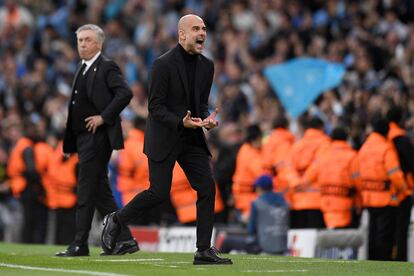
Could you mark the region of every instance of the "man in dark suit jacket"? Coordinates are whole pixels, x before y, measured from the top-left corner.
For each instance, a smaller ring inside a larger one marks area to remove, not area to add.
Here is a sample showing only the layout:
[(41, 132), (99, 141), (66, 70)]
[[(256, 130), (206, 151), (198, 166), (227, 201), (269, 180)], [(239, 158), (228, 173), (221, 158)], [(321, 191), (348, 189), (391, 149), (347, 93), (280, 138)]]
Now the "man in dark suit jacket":
[[(122, 110), (129, 104), (132, 94), (118, 66), (112, 61), (102, 55), (101, 51), (105, 36), (101, 28), (95, 25), (88, 24), (80, 27), (76, 32), (77, 36), (78, 51), (82, 61), (77, 70), (72, 85), (72, 95), (68, 109), (68, 116), (63, 145), (63, 153), (68, 154), (77, 152), (79, 159), (79, 169), (77, 193), (78, 199), (76, 213), (76, 234), (73, 241), (65, 251), (55, 254), (62, 257), (73, 256), (89, 256), (89, 249), (87, 243), (95, 208), (104, 216), (117, 210), (113, 195), (109, 185), (107, 167), (112, 151), (123, 148), (123, 139), (119, 115)], [(138, 245), (131, 235), (129, 229), (123, 229), (123, 240), (116, 240), (116, 246), (108, 254), (118, 254), (131, 253), (138, 250)]]
[(194, 15), (186, 15), (179, 20), (178, 27), (179, 42), (176, 47), (155, 60), (152, 70), (149, 88), (149, 113), (145, 132), (144, 151), (148, 158), (150, 179), (150, 188), (139, 194), (122, 209), (107, 216), (104, 220), (105, 225), (102, 236), (103, 243), (106, 247), (111, 248), (120, 231), (136, 216), (160, 203), (169, 197), (171, 186), (172, 173), (176, 160), (180, 164), (193, 188), (197, 191), (197, 251), (194, 257), (194, 264), (231, 264), (231, 260), (226, 258), (219, 258), (215, 249), (211, 247), (211, 240), (213, 225), (215, 190), (215, 183), (213, 179), (210, 164), (210, 154), (202, 128), (210, 129), (218, 125), (215, 116), (216, 112), (209, 114), (208, 109), (208, 100), (214, 73), (214, 67), (213, 62), (201, 54), (206, 38), (206, 28), (202, 19)]

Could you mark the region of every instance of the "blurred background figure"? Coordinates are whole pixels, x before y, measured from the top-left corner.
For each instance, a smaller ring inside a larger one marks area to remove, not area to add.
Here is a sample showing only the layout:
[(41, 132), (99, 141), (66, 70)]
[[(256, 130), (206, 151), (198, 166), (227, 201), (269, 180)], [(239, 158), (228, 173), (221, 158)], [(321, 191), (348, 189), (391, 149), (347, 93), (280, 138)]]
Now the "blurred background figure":
[(76, 194), (78, 163), (78, 159), (77, 155), (73, 155), (68, 158), (63, 156), (62, 139), (56, 141), (49, 162), (47, 170), (46, 191), (47, 192), (48, 206), (55, 214), (55, 224), (54, 243), (56, 244), (65, 245), (71, 242), (75, 235), (75, 216), (77, 196)]
[(48, 160), (50, 156), (51, 150), (47, 144), (42, 141), (38, 127), (32, 122), (26, 121), (24, 127), (24, 136), (22, 130), (22, 135), (14, 146), (11, 152), (9, 161), (7, 166), (7, 170), (10, 180), (11, 190), (13, 194), (21, 203), (23, 207), (24, 221), (22, 229), (22, 242), (27, 243), (44, 243), (46, 239), (47, 213), (48, 213), (46, 195), (44, 183), (44, 179), (47, 169)]
[(358, 153), (357, 160), (357, 171), (359, 175), (358, 187), (362, 202), (362, 206), (368, 209), (369, 215), (369, 227), (368, 258), (371, 260), (391, 260), (392, 256), (392, 249), (396, 227), (396, 221), (397, 207), (405, 196), (406, 192), (406, 187), (403, 174), (400, 168), (397, 153), (391, 143), (387, 140), (387, 136), (389, 128), (388, 121), (379, 113), (373, 116), (371, 120), (372, 131)]
[(324, 125), (321, 119), (315, 117), (311, 117), (305, 121), (305, 131), (303, 137), (294, 144), (290, 154), (292, 166), (298, 173), (301, 178), (299, 183), (292, 183), (291, 190), (292, 195), (291, 204), (291, 228), (324, 228), (325, 226), (321, 210), (320, 199), (320, 187), (315, 180), (309, 183), (304, 183), (302, 179), (306, 171), (316, 159), (320, 157), (322, 153), (330, 143), (330, 138), (325, 134), (323, 129)]
[(331, 229), (338, 228), (346, 228), (351, 227), (353, 219), (352, 218), (354, 206), (357, 202), (356, 193), (355, 177), (356, 173), (355, 163), (356, 153), (347, 142), (347, 135), (346, 130), (342, 127), (337, 127), (333, 129), (331, 136), (331, 142), (327, 147), (315, 160), (305, 173), (304, 176), (305, 185), (312, 183), (316, 183), (321, 192), (321, 197), (320, 201), (324, 222), (327, 228)]
[(226, 236), (220, 249), (223, 253), (228, 253), (233, 250), (256, 254), (261, 252), (271, 254), (285, 254), (287, 251), (287, 234), (289, 227), (289, 208), (282, 194), (273, 192), (273, 183), (272, 178), (268, 175), (262, 175), (254, 181), (254, 186), (258, 196), (251, 204), (251, 211), (248, 219), (247, 228), (247, 236), (230, 235)]
[(253, 124), (247, 128), (245, 142), (241, 147), (237, 154), (236, 165), (235, 171), (233, 177), (233, 184), (232, 188), (234, 201), (234, 206), (240, 213), (239, 222), (246, 223), (250, 212), (251, 202), (258, 196), (254, 189), (254, 181), (265, 172), (262, 157), (262, 131), (258, 125)]
[(387, 118), (389, 121), (389, 126), (388, 139), (392, 142), (395, 147), (402, 172), (403, 170), (407, 190), (405, 195), (402, 200), (397, 209), (397, 215), (395, 236), (396, 256), (393, 256), (396, 261), (407, 261), (407, 244), (408, 234), (411, 216), (411, 211), (413, 204), (412, 197), (414, 186), (414, 147), (406, 133), (406, 132), (401, 126), (403, 123), (403, 116), (402, 109), (396, 106), (391, 106), (387, 113)]
[(7, 242), (21, 242), (21, 229), (23, 221), (23, 211), (20, 202), (13, 197), (11, 192), (9, 179), (7, 175), (7, 153), (4, 146), (0, 146), (0, 240)]

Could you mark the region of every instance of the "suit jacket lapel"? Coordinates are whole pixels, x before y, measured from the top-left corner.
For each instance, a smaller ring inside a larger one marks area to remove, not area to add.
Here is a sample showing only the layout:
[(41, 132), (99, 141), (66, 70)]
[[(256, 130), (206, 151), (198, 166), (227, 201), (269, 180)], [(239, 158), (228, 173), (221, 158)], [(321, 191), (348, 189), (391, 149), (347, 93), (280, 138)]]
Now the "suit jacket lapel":
[(178, 46), (175, 49), (175, 54), (176, 64), (178, 69), (179, 75), (183, 85), (185, 91), (187, 104), (189, 104), (189, 95), (190, 95), (189, 91), (187, 75), (186, 74), (184, 60), (181, 54), (180, 55), (180, 50), (177, 48), (180, 46), (176, 45)]
[(99, 63), (102, 58), (102, 55), (99, 55), (99, 56), (95, 61), (90, 67), (88, 70), (87, 75), (88, 73), (87, 80), (87, 96), (90, 98), (92, 98), (92, 90), (95, 77), (96, 73), (97, 72)]
[(72, 90), (71, 88), (72, 94), (75, 86), (75, 84), (77, 79), (80, 72), (82, 66), (82, 62), (80, 62), (77, 67), (72, 83)]

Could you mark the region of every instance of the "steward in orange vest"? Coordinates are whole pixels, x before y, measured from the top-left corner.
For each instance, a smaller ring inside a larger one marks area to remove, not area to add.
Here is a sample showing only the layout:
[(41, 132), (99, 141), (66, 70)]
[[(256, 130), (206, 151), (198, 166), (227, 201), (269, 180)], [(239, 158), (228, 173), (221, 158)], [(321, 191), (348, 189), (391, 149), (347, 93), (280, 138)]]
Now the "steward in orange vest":
[[(178, 219), (180, 223), (185, 224), (196, 222), (197, 216), (196, 211), (197, 193), (191, 186), (184, 172), (177, 162), (173, 170), (172, 186), (170, 194), (171, 202), (175, 209)], [(215, 213), (221, 212), (224, 208), (217, 185), (216, 185), (215, 208), (214, 207)]]
[(273, 179), (273, 183), (276, 183), (274, 192), (282, 193), (287, 201), (290, 202), (290, 197), (288, 192), (289, 188), (289, 183), (296, 182), (299, 180), (296, 172), (288, 161), (292, 146), (295, 139), (294, 135), (288, 130), (288, 121), (284, 115), (280, 115), (275, 121), (273, 125), (274, 128), (269, 137), (265, 141), (262, 152), (264, 161), (264, 165), (267, 171), (274, 176)]
[(252, 125), (248, 127), (246, 141), (241, 147), (237, 155), (235, 172), (233, 176), (233, 184), (232, 188), (235, 208), (241, 212), (241, 221), (247, 222), (249, 215), (252, 201), (254, 201), (257, 197), (257, 193), (255, 192), (254, 185), (255, 180), (260, 176), (265, 173), (264, 165), (261, 146), (262, 133), (258, 125)]
[(388, 121), (378, 114), (373, 117), (371, 123), (373, 131), (368, 137), (362, 146), (357, 156), (357, 161), (359, 177), (358, 184), (358, 190), (361, 196), (362, 206), (367, 208), (369, 212), (369, 249), (368, 256), (370, 260), (391, 260), (393, 240), (395, 232), (396, 214), (396, 208), (406, 193), (404, 177), (399, 165), (397, 154), (393, 145), (387, 139), (387, 135), (389, 128)]
[[(323, 217), (320, 208), (320, 189), (317, 183), (309, 183), (305, 186), (302, 181), (298, 182), (291, 182), (290, 187), (292, 195), (291, 208), (291, 228), (325, 228)], [(307, 128), (302, 139), (294, 144), (291, 151), (291, 163), (293, 167), (298, 173), (300, 177), (303, 177), (304, 173), (312, 163), (330, 143), (330, 139), (323, 131), (323, 123), (318, 117), (313, 117), (305, 125)]]
[[(122, 122), (123, 132), (127, 134), (127, 136), (124, 142), (124, 150), (118, 151), (117, 166), (117, 189), (120, 193), (122, 206), (124, 206), (133, 199), (136, 195), (149, 188), (150, 184), (149, 179), (148, 157), (143, 153), (144, 141), (144, 133), (146, 121), (143, 117), (137, 116), (132, 120), (128, 120), (126, 117)], [(136, 225), (160, 224), (162, 217), (171, 217), (165, 214), (172, 209), (171, 204), (167, 203), (153, 208), (150, 211), (135, 219), (132, 223)]]
[(11, 188), (13, 195), (21, 201), (24, 212), (24, 221), (22, 229), (22, 242), (27, 243), (44, 243), (46, 236), (47, 213), (45, 188), (43, 182), (47, 169), (48, 159), (49, 157), (47, 144), (43, 143), (37, 143), (39, 138), (37, 132), (36, 126), (31, 122), (26, 122), (25, 127), (26, 135), (18, 140), (16, 144), (11, 151), (7, 169), (8, 174), (10, 178)]
[(12, 149), (10, 153), (9, 160), (7, 168), (7, 172), (10, 178), (10, 187), (14, 197), (19, 198), (21, 197), (22, 192), (26, 189), (27, 185), (27, 181), (23, 173), (26, 171), (26, 166), (23, 157), (23, 151), (33, 146), (32, 140), (26, 137), (21, 137)]
[(53, 209), (56, 215), (55, 244), (68, 244), (73, 240), (75, 233), (75, 217), (77, 197), (76, 193), (77, 179), (77, 170), (78, 158), (76, 154), (71, 155), (68, 159), (63, 156), (63, 144), (61, 140), (57, 145), (53, 152), (49, 162), (47, 172), (46, 189), (49, 209)]
[(352, 220), (352, 209), (355, 202), (355, 183), (353, 177), (355, 173), (355, 163), (356, 153), (347, 142), (347, 133), (343, 128), (339, 127), (333, 129), (331, 137), (333, 141), (331, 143), (309, 167), (304, 176), (305, 181), (309, 183), (316, 183), (319, 187), (321, 191), (321, 210), (323, 214), (325, 225), (329, 228), (341, 228), (350, 227)]
[(399, 205), (397, 209), (396, 235), (395, 236), (396, 255), (393, 259), (397, 261), (407, 261), (407, 244), (409, 227), (411, 216), (411, 211), (413, 203), (412, 198), (414, 186), (414, 148), (404, 129), (399, 125), (402, 121), (402, 109), (396, 106), (391, 108), (387, 113), (387, 117), (390, 122), (389, 127), (388, 139), (392, 142), (397, 152), (400, 165), (404, 175), (407, 186), (407, 190), (406, 195)]
[(118, 161), (118, 189), (122, 196), (122, 204), (125, 205), (140, 192), (149, 188), (149, 178), (148, 163), (146, 155), (143, 152), (143, 144), (144, 131), (134, 128), (128, 132), (128, 136), (124, 144), (124, 150), (119, 152)]

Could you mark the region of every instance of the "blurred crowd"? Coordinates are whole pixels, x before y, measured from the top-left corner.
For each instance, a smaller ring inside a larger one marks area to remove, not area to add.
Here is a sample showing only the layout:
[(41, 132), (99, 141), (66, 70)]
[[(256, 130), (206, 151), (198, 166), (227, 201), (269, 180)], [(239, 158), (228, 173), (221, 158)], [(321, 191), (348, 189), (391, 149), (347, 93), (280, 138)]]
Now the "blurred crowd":
[[(354, 150), (359, 150), (372, 129), (369, 122), (373, 114), (380, 113), (385, 116), (393, 107), (401, 109), (401, 125), (410, 139), (414, 134), (414, 2), (409, 0), (233, 0), (151, 0), (0, 0), (0, 203), (9, 202), (7, 206), (18, 220), (25, 220), (20, 207), (9, 194), (19, 199), (25, 188), (10, 191), (7, 187), (7, 166), (12, 152), (22, 137), (26, 137), (36, 153), (35, 144), (42, 143), (51, 147), (41, 156), (59, 155), (59, 143), (65, 123), (67, 106), (71, 96), (72, 78), (79, 60), (76, 50), (75, 29), (86, 23), (97, 24), (104, 29), (106, 36), (103, 52), (120, 66), (133, 92), (133, 100), (122, 114), (125, 137), (130, 138), (130, 129), (143, 129), (142, 122), (147, 116), (147, 96), (148, 74), (153, 60), (177, 44), (177, 20), (186, 13), (196, 13), (206, 21), (208, 36), (205, 54), (215, 62), (215, 76), (210, 97), (210, 107), (219, 109), (220, 127), (207, 134), (213, 155), (213, 167), (221, 200), (216, 200), (217, 221), (224, 223), (246, 223), (249, 217), (237, 203), (237, 193), (243, 184), (235, 184), (238, 176), (252, 185), (257, 178), (264, 173), (277, 174), (274, 164), (255, 174), (249, 179), (237, 173), (237, 162), (243, 143), (257, 144), (261, 151), (258, 155), (259, 160), (271, 151), (265, 145), (275, 128), (282, 126), (292, 132), (291, 141), (299, 141), (306, 129), (314, 125), (316, 117), (320, 122), (316, 127), (330, 137), (337, 126), (341, 126), (349, 135), (347, 140)], [(305, 56), (315, 57), (342, 64), (347, 68), (342, 84), (322, 94), (302, 117), (283, 119), (286, 115), (283, 107), (262, 73), (266, 66), (285, 62), (291, 59)], [(157, 221), (190, 223), (192, 218), (179, 220), (178, 207), (181, 196), (162, 207), (166, 216), (160, 216)], [(118, 187), (119, 155), (114, 154), (111, 168), (114, 190), (121, 194), (118, 199), (120, 205), (125, 204), (122, 189)], [(74, 202), (66, 202), (62, 206), (47, 199), (42, 199), (48, 209), (61, 209), (74, 208)], [(51, 177), (45, 172), (43, 184), (46, 195), (51, 193)], [(286, 192), (281, 187), (293, 177), (273, 182), (279, 192)], [(75, 190), (76, 179), (71, 179), (65, 188), (71, 192)], [(76, 176), (76, 166), (74, 161), (71, 167), (66, 169)], [(35, 182), (43, 182), (27, 173), (25, 177)], [(248, 166), (253, 164), (252, 153), (247, 159)], [(143, 189), (149, 183), (145, 182), (135, 190)], [(284, 152), (281, 159), (286, 159), (290, 152)], [(65, 161), (56, 157), (55, 164)], [(8, 217), (0, 225), (10, 223)]]

